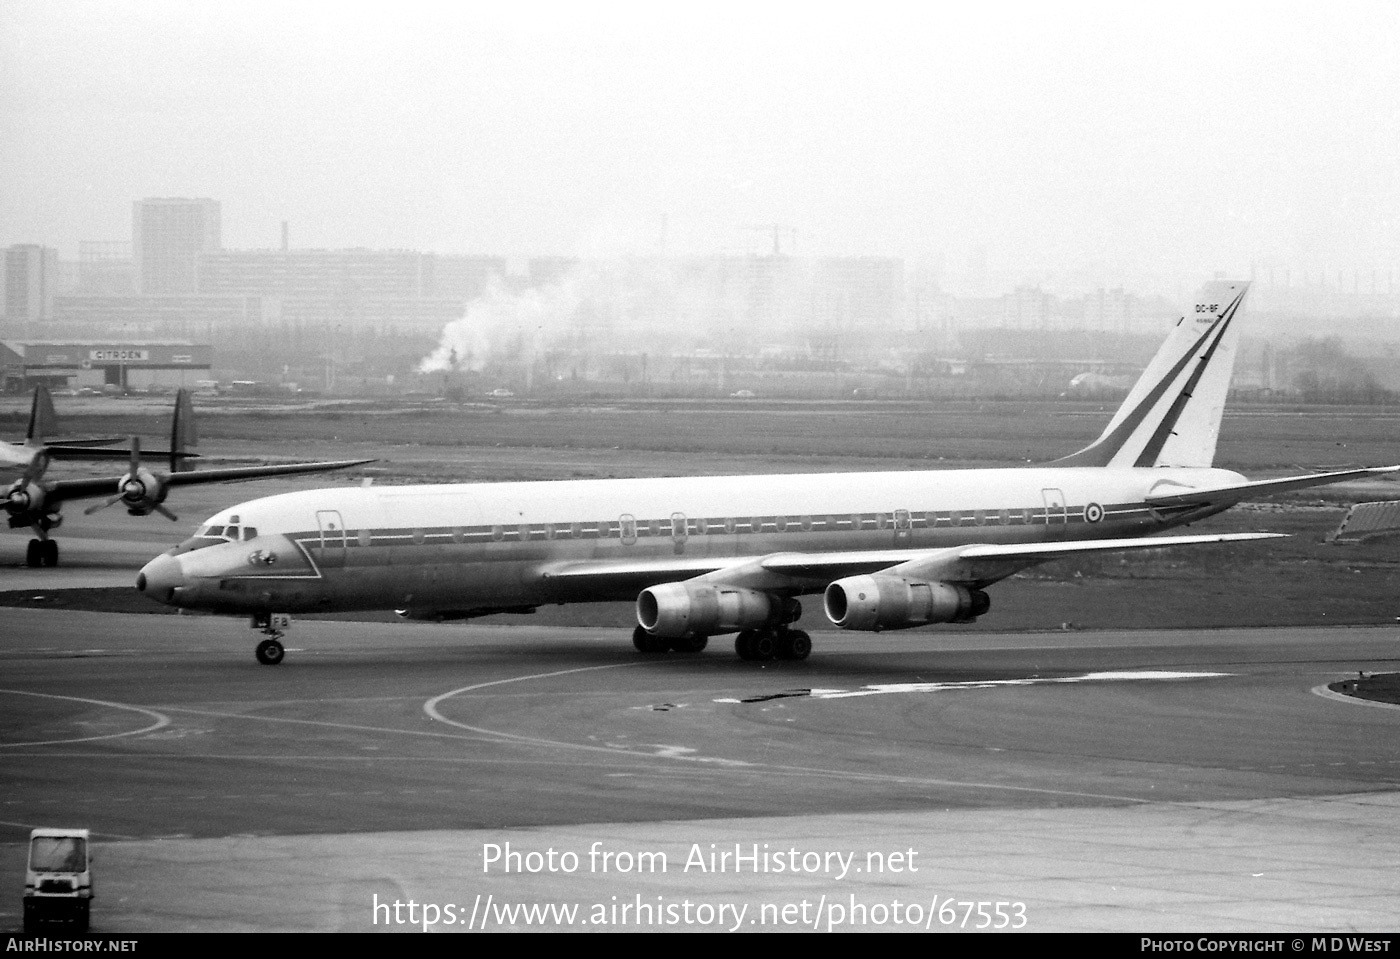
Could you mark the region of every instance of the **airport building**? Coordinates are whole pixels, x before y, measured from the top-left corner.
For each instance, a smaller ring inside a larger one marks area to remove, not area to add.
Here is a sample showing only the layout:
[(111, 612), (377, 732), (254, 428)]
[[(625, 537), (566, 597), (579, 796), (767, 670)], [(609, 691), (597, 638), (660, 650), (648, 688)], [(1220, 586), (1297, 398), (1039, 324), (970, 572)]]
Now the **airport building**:
[(212, 364), (212, 347), (187, 341), (167, 340), (128, 341), (100, 340), (72, 341), (0, 340), (0, 393), (22, 393), (41, 383), (52, 388), (107, 385), (123, 389), (156, 385), (194, 386), (196, 377), (207, 376)]

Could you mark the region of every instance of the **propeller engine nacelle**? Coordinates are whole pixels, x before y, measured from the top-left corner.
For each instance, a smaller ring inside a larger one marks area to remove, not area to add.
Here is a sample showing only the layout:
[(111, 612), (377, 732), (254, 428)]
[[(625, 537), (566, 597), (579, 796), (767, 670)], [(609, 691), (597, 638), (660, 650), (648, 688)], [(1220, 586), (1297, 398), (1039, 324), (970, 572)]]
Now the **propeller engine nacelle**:
[(121, 502), (130, 515), (141, 516), (148, 515), (162, 504), (168, 494), (167, 486), (159, 477), (144, 468), (124, 475), (118, 483), (117, 488)]
[(62, 520), (56, 506), (52, 511), (45, 508), (49, 490), (41, 481), (49, 462), (49, 455), (41, 450), (35, 454), (21, 476), (11, 484), (5, 495), (4, 505), (11, 528), (34, 527), (47, 530), (58, 526)]
[(909, 628), (934, 623), (972, 621), (989, 610), (990, 598), (981, 590), (963, 585), (915, 580), (891, 575), (862, 575), (835, 581), (827, 587), (824, 598), (825, 612), (832, 623), (841, 628), (862, 631)]
[(22, 478), (11, 484), (5, 496), (4, 505), (9, 518), (9, 525), (13, 528), (38, 524), (48, 528), (57, 525), (56, 521), (45, 524), (46, 517), (44, 509), (46, 490), (41, 484), (35, 481)]
[(705, 583), (682, 582), (663, 584), (645, 589), (639, 594), (636, 607), (638, 623), (650, 635), (675, 639), (724, 633), (778, 624), (784, 620), (790, 604), (780, 598), (761, 591)]
[(145, 516), (154, 511), (173, 521), (179, 518), (161, 505), (168, 494), (167, 477), (159, 476), (142, 467), (139, 437), (132, 437), (130, 469), (118, 482), (116, 494), (105, 501), (85, 510), (85, 514), (90, 515), (119, 502), (124, 505), (130, 515)]

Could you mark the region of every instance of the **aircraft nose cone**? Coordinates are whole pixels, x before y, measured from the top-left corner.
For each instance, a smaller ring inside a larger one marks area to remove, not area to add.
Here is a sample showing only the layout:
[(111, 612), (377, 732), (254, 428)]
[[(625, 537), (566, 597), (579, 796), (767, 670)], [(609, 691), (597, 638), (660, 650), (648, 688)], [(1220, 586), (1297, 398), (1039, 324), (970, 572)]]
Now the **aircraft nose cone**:
[(185, 585), (183, 568), (178, 558), (162, 554), (145, 565), (138, 575), (136, 583), (137, 589), (147, 596), (161, 603), (170, 604), (173, 600), (176, 589)]

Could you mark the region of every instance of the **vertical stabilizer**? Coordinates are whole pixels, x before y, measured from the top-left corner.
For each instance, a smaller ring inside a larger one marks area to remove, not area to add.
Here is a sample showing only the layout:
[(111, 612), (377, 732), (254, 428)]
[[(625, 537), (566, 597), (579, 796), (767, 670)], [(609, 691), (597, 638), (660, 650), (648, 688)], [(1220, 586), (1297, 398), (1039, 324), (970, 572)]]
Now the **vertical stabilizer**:
[(51, 436), (57, 432), (57, 418), (48, 389), (42, 384), (35, 387), (27, 435), (28, 442), (35, 445), (41, 445), (45, 436)]
[(182, 388), (178, 391), (173, 414), (170, 444), (170, 472), (182, 472), (191, 469), (184, 454), (192, 447), (198, 444), (192, 401), (188, 390)]
[(1211, 467), (1238, 342), (1238, 317), (1250, 284), (1243, 281), (1213, 281), (1205, 285), (1139, 379), (1101, 436), (1085, 449), (1057, 461), (1056, 465), (1131, 467)]

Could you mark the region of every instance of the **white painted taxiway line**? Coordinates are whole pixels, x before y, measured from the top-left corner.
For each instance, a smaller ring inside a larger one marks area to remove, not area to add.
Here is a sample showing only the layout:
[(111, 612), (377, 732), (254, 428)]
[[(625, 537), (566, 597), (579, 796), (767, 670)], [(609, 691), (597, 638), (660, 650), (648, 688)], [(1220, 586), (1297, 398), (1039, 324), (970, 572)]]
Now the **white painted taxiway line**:
[(1396, 710), (1400, 709), (1399, 705), (1368, 700), (1360, 697), (1346, 695), (1329, 689), (1327, 684), (1322, 684), (1311, 689), (1312, 693), (1322, 698), (1354, 705)]
[(12, 748), (89, 742), (144, 734), (156, 731), (172, 723), (169, 716), (151, 709), (108, 701), (7, 689), (0, 689), (0, 693), (6, 693), (90, 704), (110, 708), (138, 712), (154, 718), (154, 723), (140, 729), (102, 735), (68, 739), (11, 743), (0, 743), (0, 748)]
[(815, 776), (852, 781), (914, 783), (955, 788), (1070, 797), (1117, 803), (1142, 804), (1150, 801), (1139, 797), (983, 782), (950, 780), (916, 776), (857, 772), (782, 764), (755, 762), (703, 755), (688, 747), (676, 745), (653, 745), (652, 752), (641, 752), (635, 749), (577, 743), (532, 737), (460, 723), (443, 716), (438, 707), (440, 703), (456, 695), (484, 688), (577, 673), (652, 664), (652, 659), (639, 662), (613, 664), (519, 676), (476, 684), (441, 694), (425, 702), (424, 711), (434, 720), (472, 732), (526, 745), (604, 753), (616, 757), (626, 756), (705, 764), (747, 772), (759, 771), (786, 776)]

